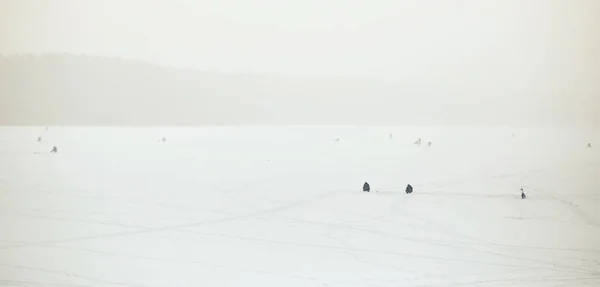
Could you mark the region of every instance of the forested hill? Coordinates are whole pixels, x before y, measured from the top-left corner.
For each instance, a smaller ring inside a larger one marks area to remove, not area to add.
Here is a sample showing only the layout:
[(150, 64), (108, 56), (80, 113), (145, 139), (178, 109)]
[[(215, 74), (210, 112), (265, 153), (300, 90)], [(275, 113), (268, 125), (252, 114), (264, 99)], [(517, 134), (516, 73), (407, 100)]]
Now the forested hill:
[(464, 87), (450, 88), (421, 83), (376, 81), (367, 79), (288, 77), (259, 75), (223, 74), (170, 68), (133, 60), (63, 54), (0, 56), (0, 125), (250, 125), (254, 124), (275, 125), (293, 124), (304, 125), (507, 125), (575, 125), (586, 126), (599, 125), (600, 96), (571, 94), (570, 98), (560, 94), (552, 96), (538, 95), (527, 98), (501, 94), (492, 91), (503, 87), (489, 87), (489, 91), (474, 91)]

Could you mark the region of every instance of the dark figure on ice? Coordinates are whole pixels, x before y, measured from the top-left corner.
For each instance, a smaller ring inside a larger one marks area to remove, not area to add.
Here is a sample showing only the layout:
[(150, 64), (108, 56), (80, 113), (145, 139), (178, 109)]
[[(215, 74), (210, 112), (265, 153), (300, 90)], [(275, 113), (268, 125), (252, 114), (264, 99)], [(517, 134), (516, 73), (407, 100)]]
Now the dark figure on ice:
[(38, 137), (37, 141), (40, 142), (42, 142), (42, 138), (40, 137)]
[(363, 192), (370, 192), (370, 186), (366, 181), (363, 186)]
[(418, 140), (414, 142), (414, 144), (420, 146), (421, 144), (421, 138), (418, 138)]
[(161, 142), (166, 142), (166, 138), (164, 136), (161, 140)]
[(51, 151), (51, 153), (57, 153), (58, 151), (57, 152), (57, 148), (58, 147), (54, 146)]
[(431, 147), (432, 143), (430, 140), (428, 143), (428, 147)]
[(336, 137), (335, 142), (339, 142), (340, 140), (341, 139), (337, 138)]
[(405, 190), (406, 193), (409, 194), (413, 192), (413, 187), (409, 184), (408, 184)]
[(524, 192), (523, 188), (519, 189), (521, 190), (521, 197), (522, 199), (526, 199), (526, 196)]
[(588, 143), (587, 147), (590, 148), (592, 147), (591, 143)]

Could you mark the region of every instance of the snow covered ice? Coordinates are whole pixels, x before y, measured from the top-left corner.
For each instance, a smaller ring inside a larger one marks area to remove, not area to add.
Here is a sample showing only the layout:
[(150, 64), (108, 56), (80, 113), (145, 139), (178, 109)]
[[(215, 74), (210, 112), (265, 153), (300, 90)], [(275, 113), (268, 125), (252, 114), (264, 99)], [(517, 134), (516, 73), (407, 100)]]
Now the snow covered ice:
[[(341, 286), (600, 286), (600, 155), (596, 149), (585, 148), (587, 142), (600, 142), (599, 130), (354, 127), (149, 128), (84, 128), (0, 127), (0, 286), (13, 286)], [(413, 145), (416, 137), (436, 141), (433, 147)], [(366, 193), (360, 189), (366, 180), (376, 192)], [(408, 196), (404, 190), (409, 182), (415, 190)], [(49, 151), (54, 145), (61, 151), (50, 155)], [(522, 185), (528, 200), (520, 200)], [(332, 136), (344, 139), (333, 143)], [(169, 142), (156, 142), (164, 136)], [(35, 140), (41, 133), (44, 142)]]

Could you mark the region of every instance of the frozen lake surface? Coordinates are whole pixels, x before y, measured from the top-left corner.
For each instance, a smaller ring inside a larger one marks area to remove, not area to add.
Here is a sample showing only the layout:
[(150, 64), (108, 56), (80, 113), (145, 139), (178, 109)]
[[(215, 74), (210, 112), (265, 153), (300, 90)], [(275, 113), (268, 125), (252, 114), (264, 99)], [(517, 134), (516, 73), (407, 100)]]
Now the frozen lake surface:
[[(83, 128), (0, 127), (0, 286), (149, 286), (373, 286), (600, 286), (600, 130), (483, 128), (309, 127), (166, 128)], [(365, 194), (361, 190), (363, 182), (368, 181), (373, 191)], [(416, 190), (408, 196), (403, 190), (409, 182)], [(524, 185), (528, 199), (520, 200), (520, 187)], [(412, 143), (420, 136), (424, 143), (419, 147)], [(58, 154), (48, 153), (53, 146), (58, 146)], [(587, 148), (588, 141), (599, 145)]]

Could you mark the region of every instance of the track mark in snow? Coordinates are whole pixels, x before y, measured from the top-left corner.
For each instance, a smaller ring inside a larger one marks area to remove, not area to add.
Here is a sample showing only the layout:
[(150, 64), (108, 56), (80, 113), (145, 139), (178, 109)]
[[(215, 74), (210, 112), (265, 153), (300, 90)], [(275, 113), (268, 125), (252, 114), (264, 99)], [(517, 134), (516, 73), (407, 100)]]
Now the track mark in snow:
[(277, 207), (230, 217), (208, 220), (176, 225), (163, 226), (163, 227), (148, 228), (132, 231), (109, 233), (97, 235), (85, 236), (46, 241), (26, 243), (14, 245), (4, 246), (0, 247), (0, 250), (26, 247), (31, 246), (50, 244), (63, 243), (82, 241), (106, 238), (111, 238), (138, 234), (158, 232), (163, 231), (181, 228), (201, 226), (202, 225), (234, 221), (245, 218), (252, 217), (274, 213), (290, 209), (317, 201), (334, 195), (341, 191), (331, 191), (326, 194), (317, 196), (303, 200), (299, 200), (289, 204), (282, 205)]

